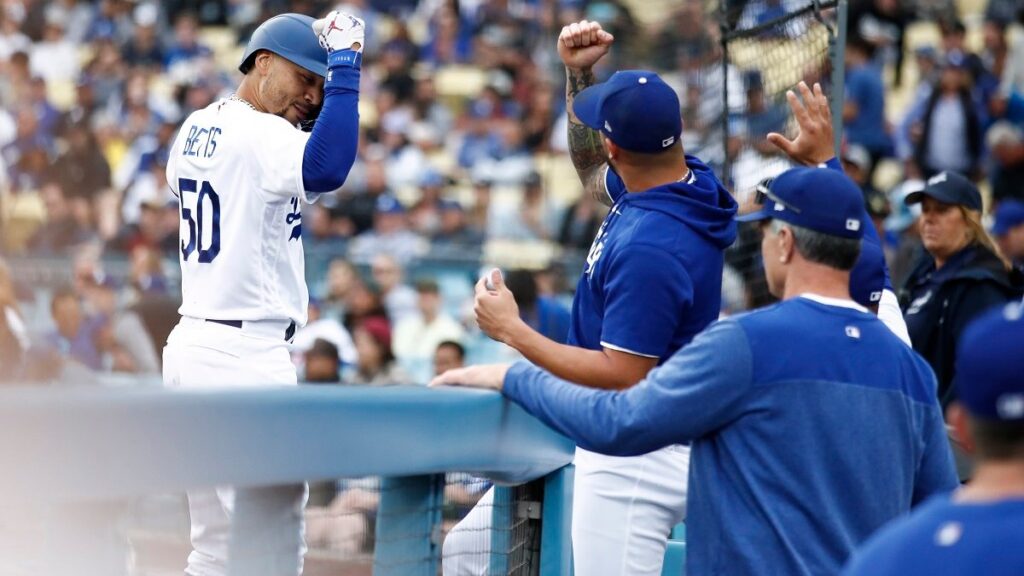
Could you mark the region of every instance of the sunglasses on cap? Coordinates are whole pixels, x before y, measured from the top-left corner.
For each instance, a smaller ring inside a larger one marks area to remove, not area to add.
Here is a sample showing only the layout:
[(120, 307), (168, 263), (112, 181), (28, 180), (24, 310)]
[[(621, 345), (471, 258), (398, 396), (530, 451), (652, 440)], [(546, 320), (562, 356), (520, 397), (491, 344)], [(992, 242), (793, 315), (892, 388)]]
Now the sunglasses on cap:
[(755, 189), (755, 195), (754, 200), (757, 205), (764, 206), (766, 199), (770, 199), (775, 203), (781, 205), (797, 214), (801, 212), (799, 208), (785, 201), (771, 191), (771, 186), (775, 178), (773, 177), (768, 177), (761, 180), (757, 185)]

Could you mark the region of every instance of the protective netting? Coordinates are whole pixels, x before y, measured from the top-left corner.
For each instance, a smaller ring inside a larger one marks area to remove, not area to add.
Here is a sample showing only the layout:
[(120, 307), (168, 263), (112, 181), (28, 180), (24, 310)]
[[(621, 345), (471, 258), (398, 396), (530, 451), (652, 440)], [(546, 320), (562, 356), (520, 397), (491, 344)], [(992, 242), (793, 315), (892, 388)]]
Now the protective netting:
[[(721, 173), (741, 205), (750, 202), (755, 186), (764, 178), (776, 175), (792, 165), (785, 155), (766, 140), (767, 133), (776, 132), (792, 136), (797, 127), (786, 100), (786, 93), (803, 80), (810, 86), (818, 82), (830, 100), (839, 97), (833, 86), (833, 70), (842, 66), (835, 44), (838, 40), (836, 2), (804, 2), (764, 2), (732, 3), (718, 15), (724, 26), (721, 57), (704, 85), (705, 101), (700, 109), (708, 114), (700, 120), (703, 125), (713, 126), (702, 149), (718, 146), (718, 154), (708, 150), (708, 158), (717, 164), (721, 158)], [(769, 301), (759, 258), (759, 234), (749, 225), (741, 226), (739, 240), (729, 249), (723, 291), (725, 308), (756, 307)], [(718, 98), (717, 107), (709, 101), (715, 94)]]

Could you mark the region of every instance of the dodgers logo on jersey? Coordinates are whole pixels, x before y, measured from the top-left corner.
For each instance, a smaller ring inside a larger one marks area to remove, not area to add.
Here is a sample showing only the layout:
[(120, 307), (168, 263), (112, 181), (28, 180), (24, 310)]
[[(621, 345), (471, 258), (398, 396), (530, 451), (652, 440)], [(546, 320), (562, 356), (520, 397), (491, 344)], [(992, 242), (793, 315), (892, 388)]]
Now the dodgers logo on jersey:
[(295, 224), (290, 233), (289, 241), (294, 240), (301, 240), (302, 227), (301, 222), (301, 211), (299, 207), (299, 201), (297, 197), (292, 197), (290, 201), (291, 202), (292, 210), (286, 217), (286, 222), (289, 226)]

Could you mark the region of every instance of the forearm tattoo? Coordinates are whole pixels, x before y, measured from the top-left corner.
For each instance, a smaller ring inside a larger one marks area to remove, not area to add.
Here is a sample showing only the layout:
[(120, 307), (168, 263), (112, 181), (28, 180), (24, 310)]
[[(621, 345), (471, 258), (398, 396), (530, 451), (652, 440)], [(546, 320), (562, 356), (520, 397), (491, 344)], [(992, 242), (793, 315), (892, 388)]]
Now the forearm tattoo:
[(602, 170), (607, 160), (607, 153), (603, 145), (601, 133), (588, 127), (580, 122), (573, 112), (573, 100), (582, 90), (595, 83), (595, 77), (592, 70), (579, 70), (567, 69), (566, 97), (568, 120), (568, 140), (571, 159), (586, 191), (601, 203), (611, 204), (602, 184)]

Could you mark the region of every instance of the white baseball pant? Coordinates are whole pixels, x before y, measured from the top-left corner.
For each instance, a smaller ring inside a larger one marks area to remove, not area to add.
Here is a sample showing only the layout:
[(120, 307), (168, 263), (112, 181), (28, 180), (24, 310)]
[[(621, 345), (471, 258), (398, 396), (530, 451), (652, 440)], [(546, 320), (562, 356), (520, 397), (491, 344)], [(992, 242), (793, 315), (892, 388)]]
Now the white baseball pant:
[[(690, 452), (689, 446), (674, 445), (638, 457), (611, 457), (580, 449), (576, 450), (572, 522), (574, 576), (660, 576), (668, 538), (673, 527), (685, 518)], [(443, 576), (488, 576), (493, 487), (463, 520), (450, 531), (443, 545)]]
[[(307, 492), (305, 484), (239, 489), (221, 487), (188, 491), (192, 548), (185, 573), (189, 576), (227, 576), (229, 559), (232, 573), (250, 576), (284, 576), (301, 574), (305, 550), (303, 513)], [(296, 385), (297, 379), (284, 336), (288, 323), (275, 321), (245, 322), (240, 329), (199, 319), (183, 317), (170, 335), (163, 352), (163, 377), (165, 386), (189, 389), (231, 386)]]

